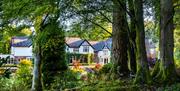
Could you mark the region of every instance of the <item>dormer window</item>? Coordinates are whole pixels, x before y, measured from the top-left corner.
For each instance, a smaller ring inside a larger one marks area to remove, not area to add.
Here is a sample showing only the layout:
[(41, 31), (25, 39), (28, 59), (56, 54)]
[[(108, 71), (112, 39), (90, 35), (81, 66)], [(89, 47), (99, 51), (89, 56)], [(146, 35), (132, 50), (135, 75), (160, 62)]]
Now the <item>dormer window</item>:
[(83, 46), (83, 52), (89, 52), (89, 46)]

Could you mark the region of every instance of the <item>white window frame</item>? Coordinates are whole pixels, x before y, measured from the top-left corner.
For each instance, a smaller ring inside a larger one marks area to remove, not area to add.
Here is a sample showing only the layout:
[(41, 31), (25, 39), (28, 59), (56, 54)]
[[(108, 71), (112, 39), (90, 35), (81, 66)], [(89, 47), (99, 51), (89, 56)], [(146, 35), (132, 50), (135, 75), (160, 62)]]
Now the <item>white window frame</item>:
[(80, 52), (79, 51), (79, 48), (73, 48), (73, 52), (76, 53)]
[(103, 50), (103, 54), (106, 55), (108, 55), (108, 50)]
[(83, 46), (83, 52), (89, 52), (89, 46)]

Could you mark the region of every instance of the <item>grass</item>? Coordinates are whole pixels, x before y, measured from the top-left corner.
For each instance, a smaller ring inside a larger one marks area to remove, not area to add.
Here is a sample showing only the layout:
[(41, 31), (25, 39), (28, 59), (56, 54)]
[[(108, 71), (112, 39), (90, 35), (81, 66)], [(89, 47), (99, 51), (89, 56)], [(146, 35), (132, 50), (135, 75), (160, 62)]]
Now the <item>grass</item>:
[(170, 85), (163, 85), (159, 86), (155, 84), (153, 85), (145, 85), (147, 84), (141, 85), (134, 85), (130, 83), (132, 82), (128, 83), (124, 82), (126, 81), (121, 80), (117, 80), (115, 81), (101, 81), (97, 83), (93, 84), (86, 85), (80, 88), (79, 90), (84, 91), (180, 91), (180, 83), (176, 83), (169, 86)]

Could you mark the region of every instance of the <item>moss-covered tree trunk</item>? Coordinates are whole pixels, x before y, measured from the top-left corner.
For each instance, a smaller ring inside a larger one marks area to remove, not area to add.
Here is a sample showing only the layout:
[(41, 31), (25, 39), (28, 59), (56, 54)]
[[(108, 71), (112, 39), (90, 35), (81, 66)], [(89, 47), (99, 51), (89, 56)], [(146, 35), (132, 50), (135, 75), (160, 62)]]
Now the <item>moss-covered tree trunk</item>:
[(126, 3), (125, 1), (127, 0), (121, 0), (119, 3), (118, 0), (114, 0), (113, 3), (114, 3), (113, 10), (113, 27), (112, 36), (113, 34), (112, 39), (112, 58), (114, 65), (114, 67), (116, 71), (119, 76), (127, 76), (129, 73), (128, 65), (127, 61), (128, 63), (127, 52), (127, 39), (128, 41), (127, 32), (128, 26), (127, 22), (126, 13), (125, 8), (126, 10)]
[(136, 21), (135, 23), (135, 16), (134, 18), (135, 14), (133, 0), (128, 0), (128, 4), (130, 15), (131, 13), (130, 18), (130, 25), (129, 30), (130, 28), (129, 33), (129, 40), (128, 53), (130, 65), (130, 67), (132, 74), (135, 74), (136, 72), (136, 56), (135, 52), (136, 48), (136, 40), (135, 42), (136, 38), (136, 30), (135, 25)]
[(141, 0), (134, 0), (135, 15), (136, 19), (136, 44), (137, 50), (136, 54), (137, 60), (137, 70), (136, 77), (134, 83), (142, 84), (149, 83), (150, 81), (150, 77), (149, 70), (147, 62), (146, 50), (145, 45), (145, 37), (144, 26), (143, 11), (143, 1)]
[(162, 82), (171, 82), (175, 80), (176, 78), (176, 74), (174, 62), (174, 52), (173, 54), (174, 48), (174, 33), (173, 29), (174, 31), (173, 19), (174, 13), (173, 8), (173, 4), (172, 0), (160, 0), (160, 5), (161, 7), (160, 16), (161, 14), (160, 19), (160, 66), (159, 70), (160, 70), (156, 77), (158, 81), (159, 79), (161, 83)]

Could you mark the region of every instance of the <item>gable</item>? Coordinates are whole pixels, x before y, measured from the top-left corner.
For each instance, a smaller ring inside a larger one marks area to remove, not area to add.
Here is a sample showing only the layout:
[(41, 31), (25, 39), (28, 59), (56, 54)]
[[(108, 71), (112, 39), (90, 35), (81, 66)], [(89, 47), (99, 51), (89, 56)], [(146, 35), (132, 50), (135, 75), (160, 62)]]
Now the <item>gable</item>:
[(104, 46), (103, 49), (108, 49), (108, 50), (110, 49), (106, 46)]
[(90, 46), (90, 44), (86, 41), (85, 40), (82, 44), (82, 46)]

